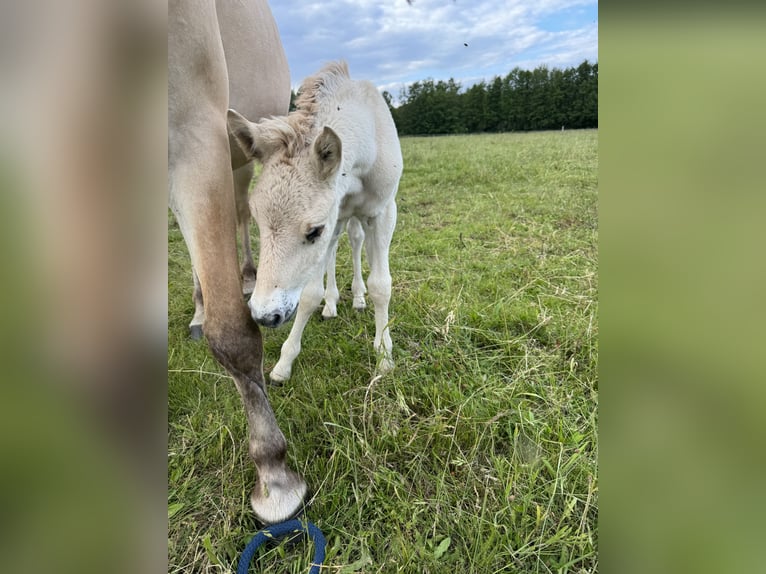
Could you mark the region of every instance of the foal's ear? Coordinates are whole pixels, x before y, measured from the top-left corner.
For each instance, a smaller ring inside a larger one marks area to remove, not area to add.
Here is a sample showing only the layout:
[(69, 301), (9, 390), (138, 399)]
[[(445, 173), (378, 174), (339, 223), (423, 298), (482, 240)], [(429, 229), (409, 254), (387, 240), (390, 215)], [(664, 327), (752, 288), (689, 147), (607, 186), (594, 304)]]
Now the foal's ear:
[(325, 126), (322, 132), (316, 139), (313, 145), (312, 161), (321, 179), (325, 180), (331, 177), (340, 168), (342, 153), (342, 145), (339, 136), (330, 127)]
[(258, 126), (254, 123), (250, 121), (233, 109), (229, 109), (227, 113), (227, 119), (228, 131), (234, 138), (245, 155), (248, 160), (255, 158), (262, 162), (264, 155), (264, 151), (257, 143), (257, 136)]

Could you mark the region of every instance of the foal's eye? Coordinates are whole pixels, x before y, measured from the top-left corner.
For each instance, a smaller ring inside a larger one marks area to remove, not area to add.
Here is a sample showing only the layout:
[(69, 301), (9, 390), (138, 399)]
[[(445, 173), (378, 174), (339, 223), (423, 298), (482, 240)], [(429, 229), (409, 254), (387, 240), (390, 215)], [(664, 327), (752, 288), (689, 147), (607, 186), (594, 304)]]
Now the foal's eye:
[(323, 224), (318, 226), (312, 227), (306, 235), (305, 238), (308, 242), (313, 244), (317, 239), (321, 236), (325, 226)]

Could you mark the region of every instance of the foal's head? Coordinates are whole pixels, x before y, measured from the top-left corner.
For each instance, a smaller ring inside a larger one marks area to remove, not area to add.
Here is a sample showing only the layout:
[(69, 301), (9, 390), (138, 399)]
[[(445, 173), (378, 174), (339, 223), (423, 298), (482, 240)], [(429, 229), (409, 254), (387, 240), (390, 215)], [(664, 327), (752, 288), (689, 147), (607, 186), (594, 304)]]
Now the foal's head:
[(248, 158), (257, 160), (264, 165), (250, 200), (251, 212), (259, 228), (260, 246), (256, 283), (249, 305), (254, 319), (263, 326), (276, 327), (291, 319), (296, 311), (302, 290), (312, 276), (324, 271), (328, 249), (337, 222), (339, 205), (335, 189), (341, 163), (342, 146), (338, 136), (329, 126), (315, 132), (300, 114), (252, 123), (233, 110), (228, 110), (229, 129)]

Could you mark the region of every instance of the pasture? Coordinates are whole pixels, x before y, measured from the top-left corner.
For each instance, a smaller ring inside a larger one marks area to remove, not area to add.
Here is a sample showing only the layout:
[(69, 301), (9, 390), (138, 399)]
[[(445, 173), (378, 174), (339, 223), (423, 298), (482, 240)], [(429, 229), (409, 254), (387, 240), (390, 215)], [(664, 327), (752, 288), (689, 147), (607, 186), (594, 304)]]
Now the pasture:
[[(309, 322), (289, 382), (269, 388), (269, 399), (289, 445), (289, 465), (304, 476), (313, 492), (306, 516), (323, 530), (328, 542), (324, 573), (597, 572), (597, 407), (598, 403), (597, 130), (401, 139), (405, 166), (397, 198), (399, 216), (390, 256), (393, 289), (390, 311), (395, 370), (382, 378), (372, 378), (376, 359), (371, 344), (375, 328), (371, 302), (362, 314), (351, 310), (351, 263), (347, 237), (341, 238), (337, 261), (340, 298), (337, 319), (322, 322), (319, 310)], [(245, 414), (233, 383), (202, 342), (189, 340), (187, 327), (193, 312), (189, 259), (179, 229), (169, 215), (168, 442), (168, 572), (234, 572), (241, 551), (257, 529), (248, 500), (255, 472), (248, 456)], [(261, 549), (250, 572), (307, 573), (312, 545), (302, 542)], [(277, 360), (290, 326), (264, 331), (264, 368), (268, 372)]]

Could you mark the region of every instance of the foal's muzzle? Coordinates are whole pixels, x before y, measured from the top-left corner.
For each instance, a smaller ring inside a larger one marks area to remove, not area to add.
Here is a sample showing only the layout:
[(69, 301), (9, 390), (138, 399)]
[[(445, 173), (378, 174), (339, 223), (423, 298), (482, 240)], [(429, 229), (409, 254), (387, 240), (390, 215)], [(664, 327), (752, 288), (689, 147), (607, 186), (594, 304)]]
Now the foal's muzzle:
[(261, 326), (269, 328), (276, 328), (292, 320), (296, 312), (297, 308), (296, 305), (287, 311), (281, 310), (263, 313), (256, 313), (256, 310), (251, 307), (251, 313), (255, 321)]

